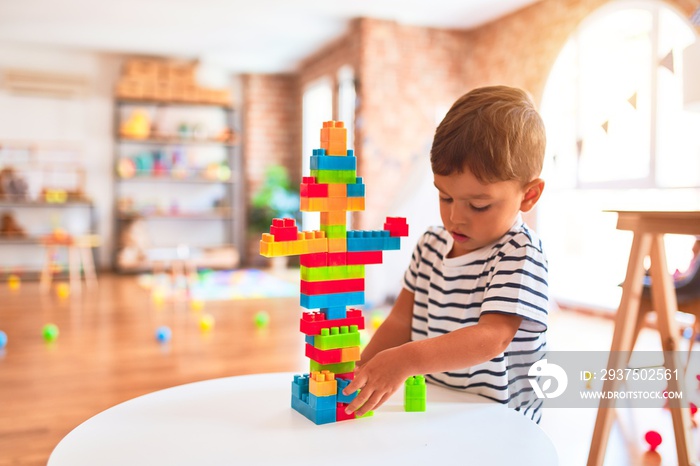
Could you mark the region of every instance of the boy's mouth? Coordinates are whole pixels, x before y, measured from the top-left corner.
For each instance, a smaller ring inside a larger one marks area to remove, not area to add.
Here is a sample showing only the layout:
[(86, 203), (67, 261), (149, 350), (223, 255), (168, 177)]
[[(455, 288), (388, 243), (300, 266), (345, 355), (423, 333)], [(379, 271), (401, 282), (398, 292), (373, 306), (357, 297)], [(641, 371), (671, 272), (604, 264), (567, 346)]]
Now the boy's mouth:
[(470, 238), (467, 236), (453, 231), (451, 232), (450, 232), (454, 239), (456, 241), (462, 243), (460, 242), (465, 242), (469, 240)]

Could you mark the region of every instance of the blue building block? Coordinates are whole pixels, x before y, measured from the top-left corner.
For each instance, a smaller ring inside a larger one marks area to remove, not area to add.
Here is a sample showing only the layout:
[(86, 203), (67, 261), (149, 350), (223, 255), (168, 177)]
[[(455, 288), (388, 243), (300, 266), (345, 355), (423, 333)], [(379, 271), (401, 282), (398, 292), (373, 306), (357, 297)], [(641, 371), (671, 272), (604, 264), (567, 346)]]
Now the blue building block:
[(320, 310), (325, 313), (327, 319), (330, 320), (339, 319), (343, 319), (347, 317), (346, 306), (341, 306), (337, 307), (331, 307)]
[(356, 180), (354, 184), (347, 184), (347, 197), (365, 197), (365, 186), (362, 181), (362, 177), (356, 177)]
[(357, 395), (359, 391), (356, 391), (349, 395), (343, 395), (342, 392), (347, 386), (351, 381), (346, 379), (336, 378), (337, 382), (337, 391), (338, 389), (337, 398), (337, 403), (343, 403), (347, 404), (353, 401)]
[(355, 230), (347, 231), (347, 250), (350, 252), (377, 251), (384, 250), (385, 244), (385, 239), (390, 237), (389, 235), (389, 231), (383, 230), (359, 231)]
[(309, 394), (309, 377), (308, 373), (303, 375), (295, 375), (292, 384), (292, 394), (297, 397), (301, 399), (303, 394)]
[(316, 154), (316, 150), (314, 150), (314, 154), (310, 158), (310, 170), (356, 170), (357, 164), (357, 159), (353, 156), (329, 156)]
[(384, 243), (383, 250), (399, 250), (400, 248), (400, 237), (385, 237), (384, 239)]
[(316, 424), (319, 425), (336, 422), (336, 409), (317, 410), (313, 409), (309, 404), (298, 398), (291, 396), (291, 407), (298, 412)]
[(312, 335), (306, 335), (305, 338), (305, 343), (306, 343), (313, 346), (314, 342), (314, 336)]
[(338, 307), (357, 305), (364, 304), (365, 298), (364, 290), (360, 292), (356, 292), (338, 293), (318, 295), (312, 295), (300, 294), (300, 305), (307, 309), (316, 309)]
[(323, 396), (317, 396), (309, 392), (309, 406), (313, 409), (318, 411), (323, 410), (335, 409), (337, 402), (337, 395)]

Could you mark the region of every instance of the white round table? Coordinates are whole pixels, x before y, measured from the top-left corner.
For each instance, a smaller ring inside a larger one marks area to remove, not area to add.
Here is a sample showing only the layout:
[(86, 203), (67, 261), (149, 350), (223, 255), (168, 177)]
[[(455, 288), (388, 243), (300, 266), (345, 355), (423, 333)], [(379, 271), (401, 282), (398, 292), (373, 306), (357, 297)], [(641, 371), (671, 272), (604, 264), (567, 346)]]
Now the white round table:
[(539, 426), (513, 410), (480, 397), (427, 384), (427, 412), (404, 412), (402, 389), (370, 417), (317, 426), (290, 408), (292, 373), (276, 373), (223, 378), (182, 385), (148, 394), (115, 406), (89, 419), (70, 432), (55, 448), (48, 461), (48, 466), (169, 465), (311, 465), (315, 464), (358, 465), (418, 464), (429, 462), (441, 465), (523, 465), (553, 466), (558, 464), (555, 447)]

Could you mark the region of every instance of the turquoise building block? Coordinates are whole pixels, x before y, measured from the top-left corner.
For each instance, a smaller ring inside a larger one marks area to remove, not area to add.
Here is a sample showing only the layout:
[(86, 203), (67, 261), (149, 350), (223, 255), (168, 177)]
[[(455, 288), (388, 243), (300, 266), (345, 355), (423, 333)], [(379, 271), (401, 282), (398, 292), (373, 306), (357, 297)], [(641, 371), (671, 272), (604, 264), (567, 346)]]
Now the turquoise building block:
[(347, 185), (347, 197), (365, 197), (365, 186), (362, 181), (362, 177), (357, 177), (354, 183)]
[(300, 294), (300, 305), (307, 309), (315, 309), (339, 307), (364, 304), (364, 291), (356, 292), (338, 293), (318, 295), (312, 295)]
[(313, 394), (309, 392), (309, 405), (312, 409), (317, 410), (322, 410), (335, 409), (337, 402), (337, 395), (324, 396), (320, 397)]
[(291, 398), (291, 407), (298, 412), (316, 424), (319, 425), (336, 422), (336, 408), (331, 409), (317, 410), (313, 409), (308, 403), (292, 395)]
[(357, 159), (353, 156), (329, 156), (315, 153), (319, 150), (325, 152), (322, 148), (318, 150), (314, 150), (314, 154), (310, 158), (310, 170), (356, 170), (357, 164)]
[(337, 382), (337, 391), (338, 389), (337, 398), (337, 403), (343, 403), (348, 404), (354, 400), (358, 393), (358, 391), (353, 392), (349, 395), (345, 395), (341, 392), (348, 386), (351, 381), (346, 379), (336, 378)]

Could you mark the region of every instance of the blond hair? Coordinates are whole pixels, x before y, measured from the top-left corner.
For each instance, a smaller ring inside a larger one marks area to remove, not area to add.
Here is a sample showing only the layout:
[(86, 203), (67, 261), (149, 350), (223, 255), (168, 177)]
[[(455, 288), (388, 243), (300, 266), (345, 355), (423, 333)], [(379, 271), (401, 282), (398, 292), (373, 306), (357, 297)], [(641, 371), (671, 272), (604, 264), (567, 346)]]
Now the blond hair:
[(436, 130), (431, 151), (431, 165), (434, 173), (443, 176), (462, 172), (467, 168), (480, 182), (490, 182), (516, 180), (526, 183), (538, 177), (542, 169), (546, 139), (544, 125), (531, 99), (523, 90), (505, 86), (489, 86), (475, 89), (464, 95), (455, 102)]

